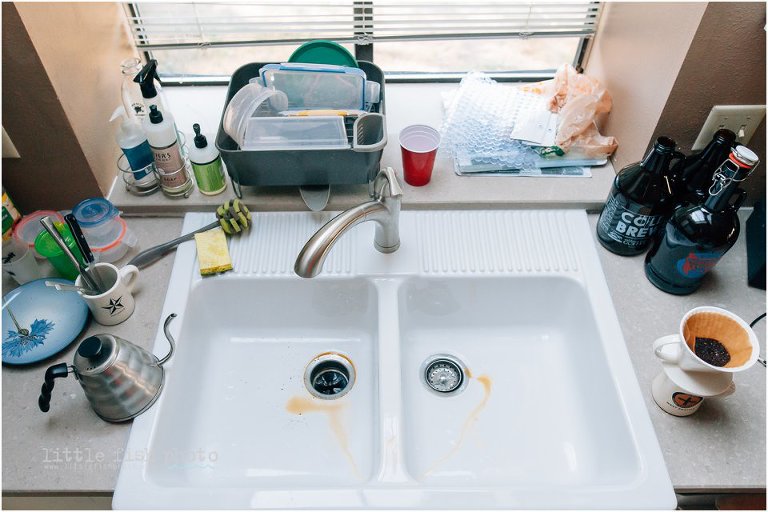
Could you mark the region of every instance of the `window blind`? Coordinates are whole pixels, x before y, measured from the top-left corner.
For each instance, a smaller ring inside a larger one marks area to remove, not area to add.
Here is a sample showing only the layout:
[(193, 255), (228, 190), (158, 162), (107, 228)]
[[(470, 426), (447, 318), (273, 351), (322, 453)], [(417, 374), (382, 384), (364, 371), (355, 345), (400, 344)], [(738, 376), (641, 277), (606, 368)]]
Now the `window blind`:
[(291, 44), (299, 44), (312, 39), (327, 39), (342, 43), (367, 44), (382, 41), (431, 40), (516, 37), (592, 37), (597, 27), (600, 7), (598, 2), (547, 3), (533, 2), (522, 3), (498, 0), (438, 2), (426, 0), (286, 0), (280, 1), (268, 0), (242, 3), (142, 3), (126, 4), (130, 28), (137, 47), (147, 50), (162, 50), (186, 48)]

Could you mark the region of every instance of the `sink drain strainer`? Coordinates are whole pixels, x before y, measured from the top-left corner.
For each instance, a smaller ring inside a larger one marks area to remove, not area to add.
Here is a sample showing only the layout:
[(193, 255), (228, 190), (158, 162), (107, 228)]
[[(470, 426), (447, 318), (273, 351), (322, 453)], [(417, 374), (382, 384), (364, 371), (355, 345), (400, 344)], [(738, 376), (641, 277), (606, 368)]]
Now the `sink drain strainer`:
[(305, 371), (304, 380), (307, 390), (315, 397), (328, 400), (342, 397), (352, 389), (355, 379), (355, 373), (354, 366), (348, 358), (338, 353), (326, 353), (318, 356), (311, 361)]
[(441, 394), (446, 394), (455, 393), (462, 390), (466, 381), (463, 368), (464, 366), (459, 360), (451, 356), (443, 355), (431, 357), (424, 363), (424, 376), (425, 382), (430, 389)]

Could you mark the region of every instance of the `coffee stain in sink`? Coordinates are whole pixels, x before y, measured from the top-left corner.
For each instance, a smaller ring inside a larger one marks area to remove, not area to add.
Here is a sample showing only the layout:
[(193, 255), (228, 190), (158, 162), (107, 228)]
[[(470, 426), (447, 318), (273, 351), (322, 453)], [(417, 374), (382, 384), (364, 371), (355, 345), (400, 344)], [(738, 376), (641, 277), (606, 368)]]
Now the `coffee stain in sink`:
[(359, 470), (351, 452), (349, 445), (348, 437), (344, 428), (341, 415), (345, 404), (339, 403), (324, 403), (304, 397), (295, 396), (289, 399), (286, 405), (286, 412), (300, 416), (307, 413), (322, 413), (326, 415), (328, 419), (330, 427), (336, 438), (339, 445), (349, 462), (355, 474), (359, 477), (361, 477)]
[[(491, 378), (487, 375), (481, 375), (475, 378), (483, 387), (484, 392), (483, 397), (479, 404), (473, 409), (464, 422), (459, 438), (453, 447), (449, 452), (434, 463), (422, 476), (427, 476), (432, 473), (438, 468), (455, 455), (462, 446), (465, 438), (478, 418), (480, 414), (486, 406), (491, 394), (492, 382)], [(467, 377), (472, 378), (468, 368), (464, 370)]]

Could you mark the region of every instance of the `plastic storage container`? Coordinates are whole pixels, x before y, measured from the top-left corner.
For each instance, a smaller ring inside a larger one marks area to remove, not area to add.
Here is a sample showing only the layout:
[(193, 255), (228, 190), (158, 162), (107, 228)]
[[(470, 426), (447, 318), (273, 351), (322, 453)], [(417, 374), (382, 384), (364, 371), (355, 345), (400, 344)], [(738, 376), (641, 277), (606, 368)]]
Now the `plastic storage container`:
[(318, 109), (363, 109), (365, 105), (366, 81), (366, 73), (359, 68), (318, 64), (285, 63), (283, 64), (269, 64), (262, 67), (259, 73), (262, 79), (262, 85), (285, 93), (288, 99), (288, 109), (293, 110)]
[(23, 217), (16, 225), (13, 231), (12, 237), (18, 245), (25, 245), (32, 251), (38, 259), (42, 259), (46, 257), (38, 252), (35, 247), (35, 241), (37, 237), (44, 229), (40, 221), (43, 217), (50, 216), (54, 223), (64, 223), (64, 219), (62, 215), (55, 211), (39, 210)]
[(102, 198), (94, 198), (84, 200), (76, 205), (73, 210), (73, 214), (80, 225), (84, 235), (94, 256), (96, 262), (114, 262), (123, 256), (129, 249), (137, 245), (137, 238), (128, 228), (126, 223), (119, 215), (119, 211), (109, 200)]
[(239, 90), (228, 103), (222, 119), (222, 126), (224, 130), (239, 146), (243, 146), (245, 141), (245, 133), (250, 119), (254, 116), (266, 117), (279, 115), (279, 112), (288, 108), (288, 99), (284, 93), (267, 88), (256, 82), (248, 83)]
[[(216, 141), (216, 145), (231, 177), (236, 194), (241, 198), (240, 185), (255, 186), (288, 186), (354, 184), (366, 184), (372, 181), (379, 169), (381, 157), (386, 141), (386, 133), (381, 122), (381, 133), (373, 133), (368, 137), (365, 151), (351, 149), (271, 150), (265, 151), (241, 150), (237, 144), (224, 130), (220, 121)], [(237, 92), (253, 78), (259, 76), (259, 70), (266, 64), (252, 63), (241, 67), (232, 74), (226, 98), (226, 106)], [(385, 90), (382, 71), (372, 63), (359, 61), (360, 68), (366, 73), (367, 79), (380, 84), (379, 102), (372, 105), (372, 112), (385, 113)], [(351, 141), (354, 119), (345, 118), (345, 124), (348, 140)]]
[(125, 220), (117, 216), (116, 221), (113, 225), (116, 226), (115, 231), (108, 239), (104, 241), (103, 245), (90, 246), (95, 262), (115, 262), (124, 256), (129, 250), (137, 245), (138, 240), (135, 234), (129, 229)]
[(119, 215), (118, 209), (108, 200), (104, 198), (90, 198), (82, 201), (75, 206), (72, 212), (79, 224), (89, 244), (101, 244), (115, 229), (113, 225)]
[(266, 150), (291, 149), (298, 150), (321, 149), (345, 149), (350, 147), (347, 137), (343, 117), (339, 116), (318, 116), (314, 117), (251, 117), (245, 133), (244, 150)]

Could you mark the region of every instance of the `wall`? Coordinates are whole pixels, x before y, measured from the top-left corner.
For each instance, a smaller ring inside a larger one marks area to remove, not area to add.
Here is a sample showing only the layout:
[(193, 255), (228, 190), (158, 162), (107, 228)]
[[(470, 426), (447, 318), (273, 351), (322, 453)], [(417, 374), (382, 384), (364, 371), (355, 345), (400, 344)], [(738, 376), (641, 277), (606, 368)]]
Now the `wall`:
[(2, 90), (3, 118), (2, 123), (20, 154), (20, 159), (3, 158), (3, 184), (22, 213), (44, 208), (51, 209), (71, 208), (78, 200), (101, 194), (99, 184), (90, 170), (90, 165), (42, 63), (25, 28), (14, 4), (2, 3), (2, 68), (3, 73)]
[[(684, 152), (689, 152), (713, 105), (766, 104), (766, 3), (730, 3), (710, 2), (705, 12), (668, 99), (649, 144), (661, 134), (672, 136)], [(757, 152), (763, 162), (752, 177), (744, 184), (751, 200), (765, 197), (766, 179), (765, 156), (765, 119), (749, 143), (749, 147)]]
[(613, 98), (613, 109), (601, 127), (601, 133), (617, 137), (619, 146), (613, 158), (614, 166), (617, 170), (641, 158), (664, 109), (706, 8), (707, 3), (630, 3), (613, 2), (605, 4), (599, 32), (592, 47), (585, 73), (600, 79), (607, 87)]
[(116, 162), (119, 151), (114, 142), (112, 128), (107, 124), (112, 112), (120, 103), (120, 87), (121, 83), (120, 62), (135, 55), (126, 27), (122, 5), (118, 3), (17, 3), (16, 7), (59, 98), (102, 192), (108, 192), (117, 173)]

